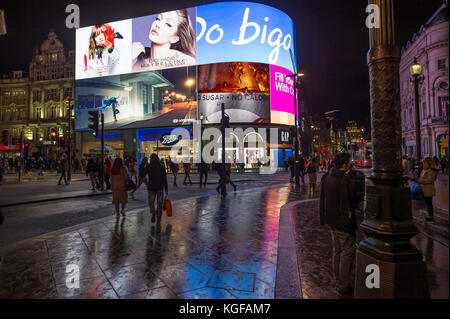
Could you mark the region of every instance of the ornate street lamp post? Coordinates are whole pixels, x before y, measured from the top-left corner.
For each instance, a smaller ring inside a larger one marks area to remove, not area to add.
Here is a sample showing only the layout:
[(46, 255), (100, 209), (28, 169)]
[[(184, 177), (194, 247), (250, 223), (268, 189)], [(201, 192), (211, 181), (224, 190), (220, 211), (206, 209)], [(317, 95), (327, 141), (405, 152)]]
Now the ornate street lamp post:
[(411, 80), (414, 84), (414, 92), (415, 96), (414, 100), (415, 106), (415, 121), (416, 155), (416, 174), (420, 176), (422, 155), (421, 148), (421, 128), (419, 106), (419, 94), (418, 85), (422, 83), (424, 79), (424, 75), (421, 74), (422, 68), (420, 64), (418, 63), (416, 58), (414, 58), (414, 62), (410, 69), (411, 74), (413, 78)]
[(402, 186), (405, 180), (402, 172), (401, 153), (401, 130), (399, 74), (400, 50), (395, 43), (394, 30), (393, 0), (370, 0), (369, 4), (378, 6), (381, 17), (380, 28), (369, 28), (370, 40), (370, 49), (367, 56), (370, 80), (370, 95), (373, 153), (373, 166), (370, 178), (373, 184), (366, 187), (367, 204), (364, 219), (360, 226), (367, 236), (358, 246), (356, 254), (356, 273), (355, 298), (427, 298), (429, 294), (425, 263), (421, 254), (410, 242), (410, 238), (417, 234), (417, 230), (412, 220), (410, 190)]

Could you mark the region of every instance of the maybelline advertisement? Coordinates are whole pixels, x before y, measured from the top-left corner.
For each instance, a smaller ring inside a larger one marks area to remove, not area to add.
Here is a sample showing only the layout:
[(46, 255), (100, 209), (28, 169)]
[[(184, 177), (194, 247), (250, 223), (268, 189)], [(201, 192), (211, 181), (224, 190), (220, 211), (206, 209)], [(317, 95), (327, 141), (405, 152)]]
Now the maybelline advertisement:
[(230, 121), (236, 123), (270, 123), (270, 95), (269, 66), (264, 64), (244, 62), (230, 62), (205, 65), (198, 66), (198, 98), (199, 112), (207, 117), (209, 123), (219, 123), (222, 117), (221, 110), (221, 104), (225, 103), (225, 113), (230, 117)]
[(130, 59), (131, 35), (131, 20), (117, 21), (119, 22), (105, 23), (76, 30), (76, 63), (75, 72), (76, 79), (81, 79), (127, 73), (131, 71)]
[(133, 35), (132, 52), (132, 71), (137, 72), (195, 65), (196, 59), (195, 8), (184, 9), (166, 12), (133, 19), (132, 24)]

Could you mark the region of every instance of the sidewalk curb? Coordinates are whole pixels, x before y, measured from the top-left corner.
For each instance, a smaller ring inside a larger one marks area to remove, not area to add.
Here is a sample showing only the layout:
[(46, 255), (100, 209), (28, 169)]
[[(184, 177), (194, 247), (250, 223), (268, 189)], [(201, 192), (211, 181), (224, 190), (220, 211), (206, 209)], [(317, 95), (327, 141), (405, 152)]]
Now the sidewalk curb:
[(293, 225), (293, 213), (296, 206), (302, 203), (319, 200), (317, 199), (310, 199), (294, 201), (283, 205), (280, 209), (278, 248), (277, 267), (275, 289), (275, 299), (303, 299), (301, 280), (299, 270), (297, 251)]
[(18, 202), (8, 203), (4, 205), (0, 205), (0, 209), (15, 206), (31, 204), (50, 201), (63, 200), (76, 198), (87, 197), (104, 195), (108, 195), (111, 194), (111, 190), (107, 192), (98, 192), (87, 194), (83, 194), (75, 195), (60, 197), (53, 197), (42, 199), (33, 200), (24, 202)]
[[(42, 199), (38, 199), (29, 201), (21, 202), (15, 202), (3, 204), (0, 204), (0, 209), (15, 206), (31, 204), (50, 201), (63, 200), (76, 198), (87, 197), (105, 195), (113, 194), (112, 193), (111, 191), (98, 191), (94, 193), (92, 193), (75, 195), (60, 197), (53, 197)], [(246, 182), (250, 182), (255, 180), (235, 180), (234, 183)], [(218, 180), (217, 182), (209, 182), (207, 183), (208, 185), (219, 184)], [(191, 184), (194, 185), (199, 185), (199, 182), (195, 182)]]

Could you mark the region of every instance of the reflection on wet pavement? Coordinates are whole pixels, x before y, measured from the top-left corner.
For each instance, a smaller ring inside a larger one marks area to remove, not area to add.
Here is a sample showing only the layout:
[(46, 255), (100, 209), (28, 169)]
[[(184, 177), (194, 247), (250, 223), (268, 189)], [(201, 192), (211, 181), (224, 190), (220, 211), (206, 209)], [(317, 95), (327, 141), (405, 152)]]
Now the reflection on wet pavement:
[[(280, 207), (288, 201), (301, 199), (301, 192), (291, 191), (290, 186), (270, 189), (257, 189), (230, 194), (226, 200), (220, 200), (220, 196), (213, 196), (183, 200), (173, 204), (174, 217), (164, 217), (160, 225), (151, 226), (150, 213), (146, 209), (118, 221), (114, 217), (19, 249), (2, 256), (0, 268), (0, 298), (216, 298), (274, 298), (278, 242), (278, 228)], [(80, 289), (67, 288), (66, 282), (71, 274), (65, 272), (68, 264), (76, 264), (80, 269)]]

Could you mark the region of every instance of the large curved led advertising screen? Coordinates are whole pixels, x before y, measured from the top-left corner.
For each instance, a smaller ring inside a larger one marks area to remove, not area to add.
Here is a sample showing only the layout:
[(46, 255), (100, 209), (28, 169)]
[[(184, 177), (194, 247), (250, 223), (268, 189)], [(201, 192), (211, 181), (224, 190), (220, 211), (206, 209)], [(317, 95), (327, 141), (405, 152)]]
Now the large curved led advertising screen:
[[(178, 110), (177, 117), (164, 117), (184, 124), (186, 119), (196, 119), (197, 111), (207, 117), (210, 124), (220, 122), (220, 106), (223, 102), (232, 123), (269, 123), (294, 125), (293, 84), (287, 76), (296, 70), (294, 25), (289, 16), (277, 9), (263, 4), (244, 2), (220, 2), (202, 6), (159, 13), (146, 16), (76, 29), (76, 118), (75, 125), (77, 130), (88, 130), (87, 111), (94, 109), (104, 110), (110, 127), (115, 129), (131, 125), (152, 125), (160, 122), (152, 120), (168, 112)], [(120, 113), (114, 116), (113, 106), (120, 107)], [(185, 97), (177, 100), (172, 99), (173, 95)], [(180, 109), (187, 111), (184, 117)]]

